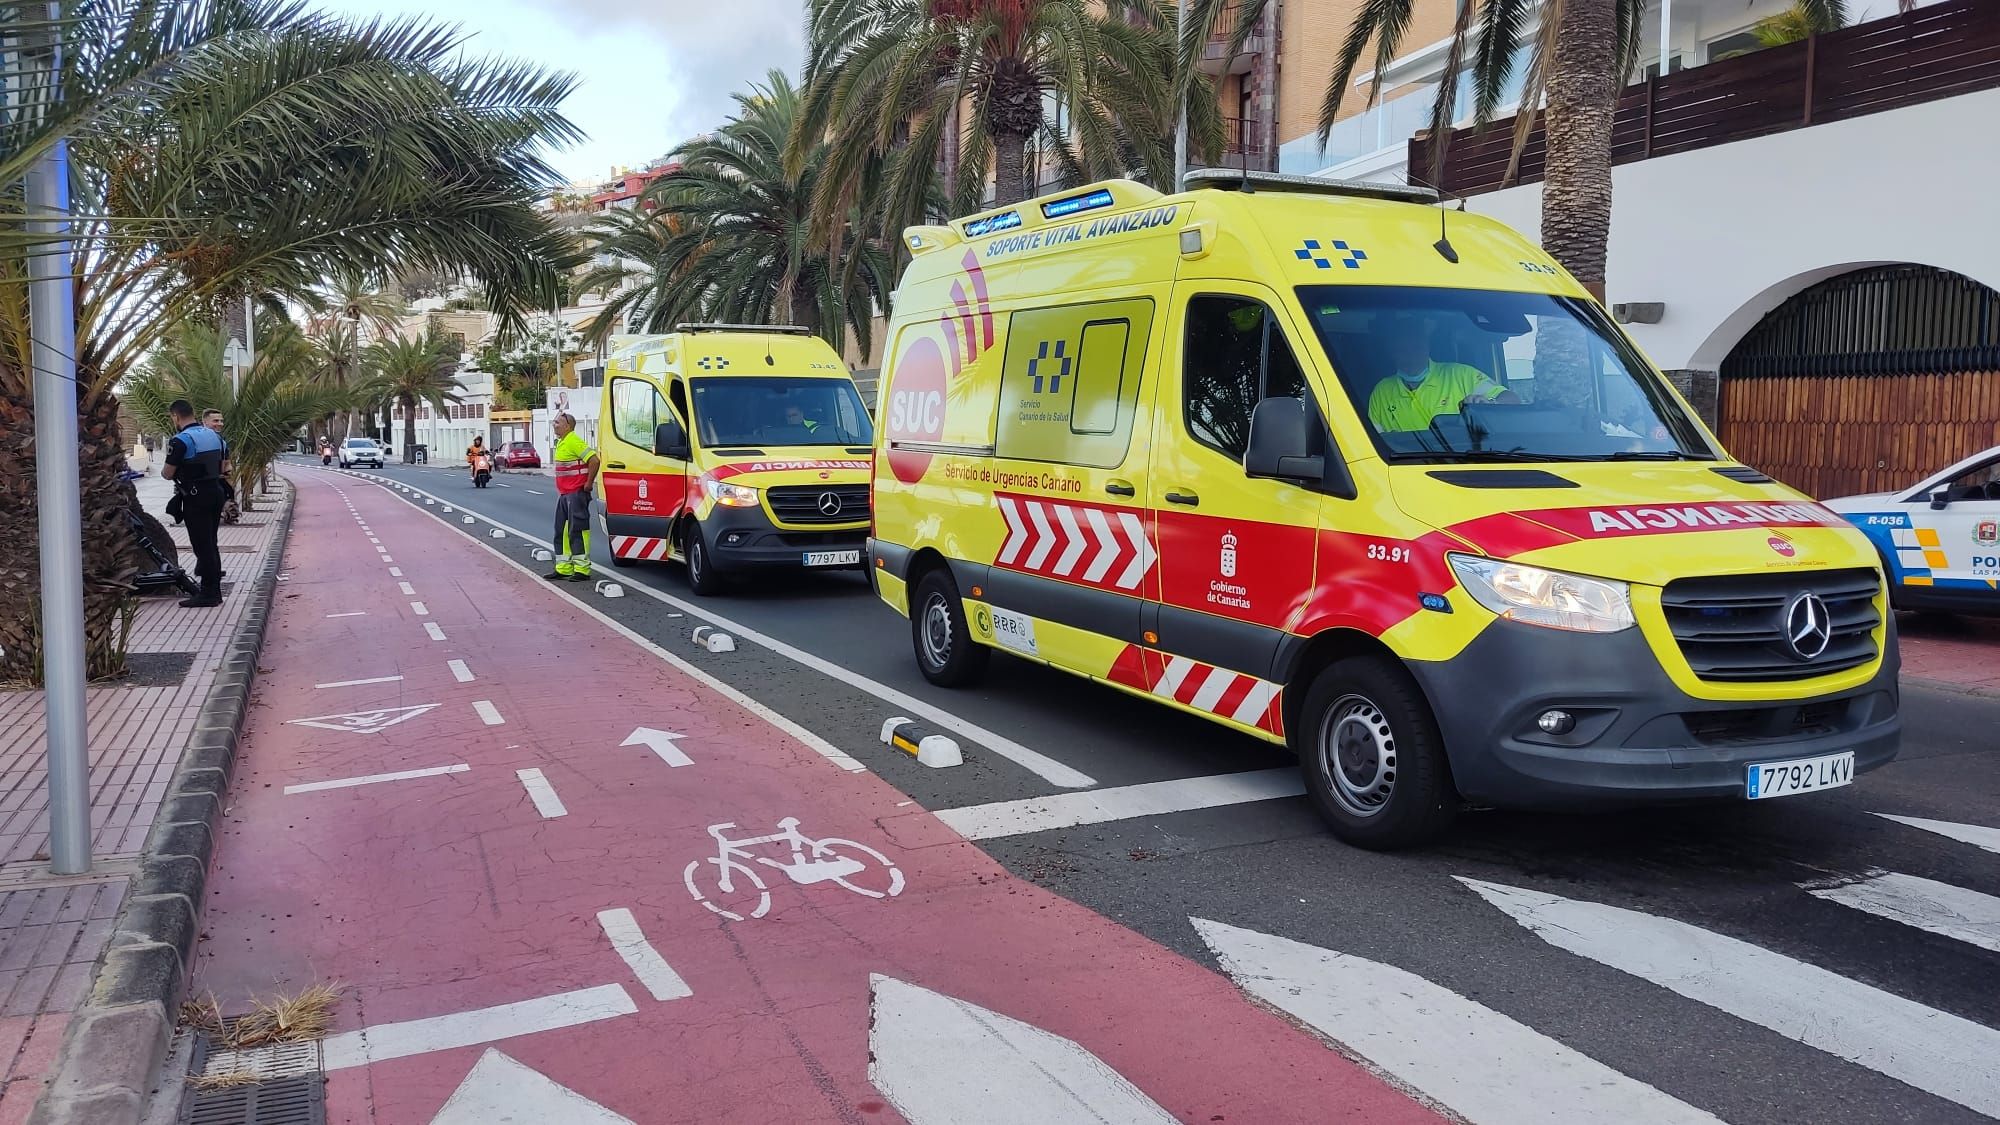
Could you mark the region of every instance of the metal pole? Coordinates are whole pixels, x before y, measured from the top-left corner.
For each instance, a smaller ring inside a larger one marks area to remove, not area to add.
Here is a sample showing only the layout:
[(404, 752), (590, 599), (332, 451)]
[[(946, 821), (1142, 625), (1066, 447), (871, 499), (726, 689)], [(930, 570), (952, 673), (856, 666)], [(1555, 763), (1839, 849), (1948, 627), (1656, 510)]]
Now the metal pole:
[(86, 873), (91, 868), (82, 553), (73, 292), (68, 234), (69, 178), (67, 144), (60, 140), (27, 174), (25, 195), (29, 214), (45, 216), (28, 224), (33, 232), (57, 237), (29, 254), (34, 415), (38, 456), (38, 518), (51, 870), (62, 875)]
[[(1175, 142), (1175, 165), (1174, 188), (1176, 192), (1184, 189), (1188, 166), (1188, 124), (1185, 100), (1183, 98), (1177, 123)], [(1188, 10), (1188, 0), (1176, 0), (1177, 20), (1176, 26), (1184, 42), (1187, 37), (1186, 21)]]

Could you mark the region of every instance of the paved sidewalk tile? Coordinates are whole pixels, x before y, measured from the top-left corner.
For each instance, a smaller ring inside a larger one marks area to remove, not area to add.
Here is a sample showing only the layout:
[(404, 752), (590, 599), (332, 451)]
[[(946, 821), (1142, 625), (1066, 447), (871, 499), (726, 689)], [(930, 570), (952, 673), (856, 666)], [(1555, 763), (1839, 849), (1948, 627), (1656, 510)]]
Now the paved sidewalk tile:
[(1956, 615), (1921, 616), (1904, 614), (1897, 620), (1904, 679), (1928, 681), (1954, 688), (2000, 695), (2000, 619), (1982, 619)]

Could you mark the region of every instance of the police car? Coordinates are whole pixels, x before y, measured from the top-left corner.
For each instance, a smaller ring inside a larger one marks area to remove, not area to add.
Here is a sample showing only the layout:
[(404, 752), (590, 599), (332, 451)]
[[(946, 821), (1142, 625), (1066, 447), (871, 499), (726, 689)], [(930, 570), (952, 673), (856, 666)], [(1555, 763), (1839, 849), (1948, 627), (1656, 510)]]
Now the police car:
[(1896, 608), (2000, 614), (2000, 446), (1970, 456), (1904, 491), (1856, 496), (1826, 501), (1826, 506), (1843, 515), (1869, 536), (1882, 558)]

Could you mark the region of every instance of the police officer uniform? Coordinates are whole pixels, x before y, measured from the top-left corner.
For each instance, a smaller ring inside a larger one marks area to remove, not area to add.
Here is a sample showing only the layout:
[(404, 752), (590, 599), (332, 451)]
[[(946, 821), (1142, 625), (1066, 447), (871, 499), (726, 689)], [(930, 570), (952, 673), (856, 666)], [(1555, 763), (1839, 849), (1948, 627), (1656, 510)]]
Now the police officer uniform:
[(195, 574), (201, 583), (198, 595), (178, 603), (189, 608), (221, 605), (222, 568), (217, 540), (219, 525), (227, 497), (223, 469), (227, 449), (221, 437), (197, 419), (184, 426), (168, 443), (166, 464), (174, 468), (173, 481), (196, 560)]

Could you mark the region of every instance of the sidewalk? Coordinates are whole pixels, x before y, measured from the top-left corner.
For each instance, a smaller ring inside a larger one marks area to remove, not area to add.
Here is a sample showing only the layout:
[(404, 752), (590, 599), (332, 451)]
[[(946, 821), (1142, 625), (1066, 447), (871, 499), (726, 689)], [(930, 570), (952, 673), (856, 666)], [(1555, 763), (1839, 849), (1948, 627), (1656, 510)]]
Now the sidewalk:
[(1923, 617), (1904, 614), (1898, 620), (1904, 682), (1984, 695), (2000, 696), (2000, 619), (1982, 619), (1959, 615)]
[[(24, 1122), (51, 1069), (69, 1017), (82, 1003), (156, 815), (253, 591), (254, 583), (280, 528), (286, 500), (276, 497), (220, 533), (227, 596), (221, 609), (194, 611), (177, 607), (178, 594), (143, 598), (130, 640), (133, 674), (126, 681), (87, 689), (94, 869), (83, 876), (55, 877), (47, 871), (47, 802), (43, 697), (41, 691), (0, 691), (0, 1077), (0, 1125)], [(142, 504), (160, 520), (172, 486), (153, 475), (136, 482)], [(185, 566), (193, 567), (184, 528), (172, 528)]]
[[(817, 737), (725, 697), (671, 658), (618, 632), (579, 603), (371, 483), (295, 468), (299, 494), (291, 580), (278, 604), (215, 864), (195, 985), (234, 1014), (249, 1002), (336, 981), (344, 992), (303, 1081), (325, 1074), (328, 1121), (377, 1125), (468, 1125), (475, 1122), (943, 1122), (1026, 1121), (1436, 1122), (1434, 1114), (1290, 1023), (1251, 1003), (1223, 977), (1007, 870), (898, 791)], [(231, 1063), (246, 1077), (270, 1060)]]

